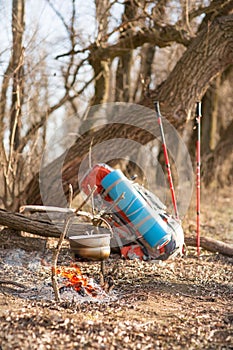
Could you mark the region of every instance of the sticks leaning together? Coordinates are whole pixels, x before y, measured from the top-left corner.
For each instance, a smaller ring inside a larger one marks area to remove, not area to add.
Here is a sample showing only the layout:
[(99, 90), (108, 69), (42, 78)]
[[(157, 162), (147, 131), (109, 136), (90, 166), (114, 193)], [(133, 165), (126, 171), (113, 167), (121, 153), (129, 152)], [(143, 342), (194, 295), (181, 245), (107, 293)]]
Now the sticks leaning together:
[[(54, 251), (53, 255), (52, 268), (52, 273), (51, 278), (55, 296), (55, 300), (59, 302), (61, 301), (58, 285), (57, 281), (57, 277), (56, 273), (57, 269), (57, 263), (59, 254), (65, 237), (66, 237), (68, 230), (70, 221), (73, 217), (77, 215), (77, 214), (88, 201), (96, 190), (97, 186), (94, 186), (87, 197), (86, 198), (81, 204), (74, 212), (70, 213), (66, 216), (63, 228), (63, 230), (60, 236), (57, 246)], [(68, 207), (71, 208), (71, 204), (73, 199), (73, 192), (72, 187), (73, 186), (69, 185), (69, 200)]]

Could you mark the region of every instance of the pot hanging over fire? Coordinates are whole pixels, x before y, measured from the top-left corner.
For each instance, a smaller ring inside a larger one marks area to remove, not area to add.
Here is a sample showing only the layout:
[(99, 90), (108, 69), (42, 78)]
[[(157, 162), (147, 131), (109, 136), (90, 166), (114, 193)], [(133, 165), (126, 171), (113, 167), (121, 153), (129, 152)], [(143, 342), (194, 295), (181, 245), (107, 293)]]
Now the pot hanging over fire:
[(69, 237), (70, 245), (72, 251), (76, 259), (77, 258), (82, 258), (94, 261), (102, 261), (108, 258), (110, 254), (110, 238), (111, 238), (110, 234), (95, 234), (91, 235), (79, 235), (71, 236)]

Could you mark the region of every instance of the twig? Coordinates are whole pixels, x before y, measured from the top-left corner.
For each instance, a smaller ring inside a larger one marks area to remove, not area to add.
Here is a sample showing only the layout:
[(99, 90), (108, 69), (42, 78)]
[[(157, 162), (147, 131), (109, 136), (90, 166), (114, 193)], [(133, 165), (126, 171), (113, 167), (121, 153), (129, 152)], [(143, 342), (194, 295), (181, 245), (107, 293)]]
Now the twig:
[(51, 275), (52, 281), (52, 285), (54, 290), (55, 296), (55, 300), (59, 302), (61, 302), (61, 300), (58, 286), (57, 279), (56, 271), (57, 269), (57, 262), (60, 250), (64, 239), (68, 230), (70, 219), (75, 215), (73, 214), (69, 214), (66, 218), (64, 224), (63, 232), (61, 233), (57, 246), (54, 251), (53, 253), (52, 266), (52, 277)]
[[(54, 288), (55, 299), (57, 302), (61, 302), (61, 300), (58, 285), (56, 272), (57, 270), (57, 263), (60, 250), (62, 246), (63, 241), (67, 233), (69, 227), (69, 223), (72, 218), (77, 215), (80, 210), (87, 202), (94, 192), (98, 186), (94, 186), (90, 193), (87, 197), (82, 203), (75, 211), (76, 212), (68, 214), (65, 220), (62, 233), (61, 233), (57, 246), (54, 251), (53, 255), (52, 264), (52, 275), (51, 275), (53, 290)], [(70, 205), (71, 198), (69, 195), (69, 203)], [(70, 185), (69, 188), (70, 190)]]
[(125, 198), (125, 192), (123, 192), (112, 204), (108, 209), (109, 212), (113, 210), (118, 204), (121, 200)]
[(33, 211), (40, 212), (53, 212), (64, 213), (69, 214), (75, 212), (75, 209), (69, 208), (64, 208), (52, 206), (48, 206), (32, 205), (25, 205), (20, 207), (19, 212), (21, 213)]
[(81, 204), (75, 211), (75, 215), (78, 211), (80, 211), (82, 207), (86, 204), (91, 197), (93, 193), (94, 193), (97, 188), (97, 186), (95, 185), (90, 192), (86, 198)]
[(73, 188), (71, 184), (69, 184), (69, 191), (68, 204), (68, 208), (71, 208), (73, 199)]
[(89, 149), (89, 167), (91, 170), (92, 166), (92, 151), (93, 139), (92, 137)]
[(26, 206), (21, 206), (19, 211), (20, 213), (29, 212), (34, 212), (32, 211), (39, 212), (49, 212), (62, 213), (69, 214), (76, 213), (76, 215), (81, 216), (83, 216), (88, 218), (92, 221), (93, 217), (91, 214), (91, 213), (83, 211), (77, 211), (76, 209), (72, 208), (65, 208), (50, 206), (31, 205), (24, 205)]
[(27, 287), (20, 283), (8, 280), (0, 280), (0, 284), (5, 284), (10, 285), (8, 284), (16, 286), (20, 288), (26, 289)]
[[(72, 213), (70, 214), (68, 214), (65, 220), (63, 228), (63, 231), (60, 236), (56, 249), (55, 249), (53, 254), (52, 271), (52, 283), (55, 295), (55, 297), (56, 301), (60, 302), (61, 300), (58, 286), (57, 279), (56, 271), (57, 269), (57, 262), (60, 250), (64, 239), (67, 233), (67, 232), (69, 225), (70, 219), (76, 214)], [(73, 188), (71, 184), (69, 184), (69, 191), (68, 204), (68, 208), (71, 208), (73, 197)]]
[(15, 108), (16, 108), (16, 112), (13, 125), (12, 132), (11, 130), (10, 145), (8, 161), (7, 176), (9, 176), (9, 172), (12, 171), (13, 171), (12, 166), (13, 160), (14, 144), (16, 132), (16, 128), (17, 128), (21, 105), (20, 104), (19, 85), (17, 84), (16, 96), (17, 98)]
[(100, 285), (102, 286), (104, 285), (105, 273), (105, 262), (103, 259), (100, 264)]
[[(91, 202), (92, 212), (93, 218), (95, 214), (95, 210), (94, 199), (93, 192), (91, 196)], [(89, 184), (87, 186), (90, 192), (91, 192), (91, 188)]]

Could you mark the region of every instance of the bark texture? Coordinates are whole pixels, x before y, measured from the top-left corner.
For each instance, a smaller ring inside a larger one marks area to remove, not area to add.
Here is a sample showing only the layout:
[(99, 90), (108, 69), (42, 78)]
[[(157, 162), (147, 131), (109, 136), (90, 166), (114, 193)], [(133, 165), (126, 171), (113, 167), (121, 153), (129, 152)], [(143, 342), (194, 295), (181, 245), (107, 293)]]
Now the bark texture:
[(161, 100), (161, 108), (167, 118), (177, 126), (183, 125), (187, 118), (190, 118), (193, 107), (196, 101), (201, 99), (213, 78), (228, 67), (233, 61), (233, 38), (232, 34), (233, 28), (233, 15), (218, 18), (209, 26), (202, 30), (198, 35), (191, 43), (174, 68), (166, 81), (159, 86), (151, 95), (150, 107), (153, 99)]
[[(36, 220), (25, 216), (21, 214), (9, 212), (0, 208), (0, 224), (8, 227), (15, 230), (28, 232), (37, 235), (45, 237), (54, 237), (59, 238), (61, 234), (61, 230), (59, 230), (57, 226), (48, 221)], [(202, 248), (208, 250), (212, 252), (217, 252), (229, 256), (233, 256), (233, 246), (217, 240), (211, 238), (205, 237), (201, 237), (200, 244)], [(196, 246), (196, 238), (189, 236), (185, 237), (185, 241), (186, 245), (192, 246)], [(82, 225), (82, 223), (79, 224)]]
[[(207, 237), (201, 237), (200, 240), (200, 246), (204, 249), (213, 252), (217, 252), (224, 255), (229, 256), (233, 256), (233, 246), (231, 245), (215, 239)], [(187, 246), (191, 246), (195, 247), (196, 245), (196, 237), (187, 236), (189, 237), (185, 237), (185, 243)]]
[[(175, 127), (179, 128), (183, 126), (186, 120), (191, 117), (191, 113), (196, 101), (202, 98), (211, 80), (220, 72), (227, 68), (233, 61), (233, 15), (218, 18), (209, 26), (202, 30), (193, 40), (164, 83), (151, 93), (151, 97), (143, 99), (142, 104), (149, 107), (153, 107), (153, 100), (159, 100), (161, 104), (161, 110), (163, 114)], [(58, 166), (60, 159), (56, 160), (49, 165), (46, 170), (47, 189), (52, 191), (55, 194), (62, 189), (53, 187), (56, 177), (62, 175), (65, 195), (68, 195), (68, 184), (71, 183), (74, 189), (75, 194), (79, 192), (77, 177), (79, 166), (82, 160), (88, 153), (92, 139), (94, 145), (103, 141), (118, 137), (139, 140), (141, 144), (145, 144), (153, 139), (153, 135), (143, 129), (139, 129), (125, 124), (111, 124), (97, 130), (93, 129), (82, 135), (70, 149), (64, 161), (63, 168), (59, 172), (53, 170)], [(26, 190), (25, 197), (25, 202), (32, 204), (41, 203), (39, 183), (38, 184), (39, 174), (29, 184)], [(59, 202), (53, 202), (51, 197), (51, 201), (44, 204), (59, 205)], [(61, 206), (65, 206), (64, 200), (59, 199)], [(146, 119), (143, 126), (146, 125)]]

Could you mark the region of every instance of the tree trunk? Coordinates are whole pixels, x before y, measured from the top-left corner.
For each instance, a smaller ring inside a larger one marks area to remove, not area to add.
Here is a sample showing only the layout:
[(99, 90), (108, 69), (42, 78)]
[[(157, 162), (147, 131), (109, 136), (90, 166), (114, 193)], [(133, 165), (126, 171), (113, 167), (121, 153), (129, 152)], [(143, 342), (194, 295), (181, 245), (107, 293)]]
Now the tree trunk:
[(20, 143), (21, 107), (23, 100), (23, 62), (24, 59), (23, 54), (24, 49), (22, 44), (25, 24), (24, 23), (24, 0), (13, 0), (12, 15), (12, 27), (13, 43), (12, 62), (13, 78), (12, 99), (11, 106), (10, 129), (10, 147), (13, 147), (14, 151), (17, 149)]
[(149, 88), (151, 80), (152, 72), (152, 66), (154, 58), (155, 52), (155, 47), (150, 45), (151, 44), (145, 44), (141, 49), (140, 55), (141, 57), (141, 61), (139, 73), (137, 79), (137, 81), (135, 85), (135, 90), (133, 96), (133, 102), (137, 102), (142, 100), (144, 96), (150, 96)]
[[(25, 27), (24, 18), (24, 0), (12, 0), (12, 36), (13, 40), (11, 57), (4, 77), (1, 92), (0, 121), (0, 134), (3, 138), (0, 142), (0, 152), (2, 157), (3, 179), (3, 189), (2, 200), (6, 208), (12, 208), (17, 209), (19, 200), (16, 198), (19, 196), (20, 188), (20, 173), (22, 166), (22, 158), (18, 149), (21, 141), (21, 112), (24, 96), (24, 71), (23, 69), (24, 59), (23, 36)], [(9, 125), (9, 147), (4, 147), (4, 123), (6, 119), (6, 113), (7, 109), (10, 85), (9, 84), (12, 79), (10, 104)]]
[[(223, 171), (222, 166), (225, 161), (231, 163), (232, 149), (233, 122), (233, 119), (226, 129), (221, 133), (219, 142), (217, 144), (214, 151), (204, 157), (202, 164), (202, 169), (204, 182), (206, 186), (210, 185), (214, 178), (220, 174), (220, 179)], [(227, 185), (226, 181), (223, 182)], [(221, 180), (220, 183), (221, 186)]]
[(207, 154), (212, 150), (214, 150), (216, 144), (217, 134), (217, 126), (218, 104), (218, 98), (220, 86), (221, 78), (220, 74), (214, 81), (206, 92), (203, 99), (202, 108), (202, 113), (204, 117), (202, 121), (202, 148), (204, 153)]
[[(82, 135), (69, 150), (67, 154), (63, 155), (44, 168), (42, 170), (38, 176), (32, 180), (27, 188), (25, 201), (29, 204), (41, 204), (41, 194), (44, 205), (51, 205), (65, 207), (67, 206), (67, 201), (63, 193), (68, 194), (68, 186), (70, 183), (73, 187), (75, 197), (79, 192), (79, 187), (78, 183), (84, 174), (80, 172), (79, 168), (81, 163), (87, 157), (91, 143), (93, 148), (92, 157), (97, 162), (101, 162), (108, 157), (109, 152), (117, 154), (119, 143), (114, 144), (111, 146), (111, 150), (105, 147), (101, 147), (101, 149), (98, 153), (94, 153), (95, 147), (115, 137), (117, 139), (130, 139), (140, 143), (142, 139), (145, 144), (153, 139), (153, 135), (150, 133), (139, 127), (133, 126), (134, 117), (137, 117), (136, 114), (127, 117), (127, 121), (132, 120), (132, 125), (122, 124), (117, 123), (104, 125), (103, 127), (93, 132), (88, 132)], [(135, 145), (124, 144), (123, 141), (120, 145), (122, 153), (132, 155), (135, 151)], [(116, 165), (119, 159), (114, 159), (109, 163), (112, 165)], [(145, 120), (141, 118), (142, 126), (143, 127)], [(38, 188), (38, 180), (40, 180), (40, 188)], [(62, 173), (62, 184), (60, 183), (61, 177), (61, 171)], [(155, 125), (151, 125), (151, 129), (153, 129)], [(152, 117), (147, 119), (151, 122)]]
[[(191, 117), (191, 112), (197, 100), (201, 99), (207, 88), (211, 80), (220, 72), (228, 67), (233, 62), (233, 15), (216, 19), (211, 25), (200, 32), (198, 36), (193, 39), (187, 50), (176, 65), (166, 81), (159, 86), (156, 90), (151, 93), (151, 98), (143, 99), (142, 104), (153, 107), (153, 100), (157, 100), (161, 101), (161, 109), (164, 116), (177, 127), (181, 127), (187, 119)], [(139, 118), (143, 121), (140, 129), (127, 124), (118, 125), (120, 124), (105, 125), (102, 129), (92, 130), (78, 138), (74, 145), (70, 148), (68, 154), (63, 156), (63, 169), (60, 169), (61, 158), (54, 161), (46, 168), (45, 177), (47, 182), (46, 189), (47, 192), (53, 192), (50, 202), (43, 204), (58, 205), (60, 200), (61, 206), (65, 206), (63, 191), (62, 187), (56, 188), (56, 179), (62, 174), (65, 195), (68, 195), (68, 185), (70, 182), (73, 186), (75, 195), (79, 192), (77, 174), (81, 163), (83, 159), (88, 153), (92, 138), (94, 145), (113, 138), (126, 138), (135, 140), (144, 145), (155, 137), (144, 129), (146, 124), (147, 128), (153, 128), (153, 125), (147, 125), (146, 117), (142, 116), (132, 116), (132, 118)], [(25, 192), (25, 201), (30, 204), (41, 203), (40, 189), (37, 176), (28, 185)], [(58, 202), (52, 202), (59, 191), (61, 192)]]
[[(119, 56), (118, 64), (116, 72), (116, 86), (115, 101), (119, 101), (130, 102), (130, 94), (131, 74), (132, 60), (133, 50), (130, 50), (130, 47), (126, 47), (126, 53), (120, 57)], [(122, 23), (127, 22), (131, 22), (136, 15), (136, 11), (137, 7), (135, 5), (132, 1), (125, 1), (125, 8), (124, 12), (122, 16)], [(133, 32), (127, 25), (122, 31), (119, 38), (130, 37)]]
[(233, 28), (233, 15), (217, 18), (214, 22), (199, 33), (191, 42), (186, 51), (179, 60), (167, 79), (151, 94), (151, 98), (147, 105), (151, 106), (154, 99), (161, 101), (161, 109), (164, 115), (177, 127), (182, 126), (186, 120), (190, 118), (194, 106), (196, 101), (201, 99), (213, 78), (232, 64), (233, 58), (233, 38), (232, 34)]

